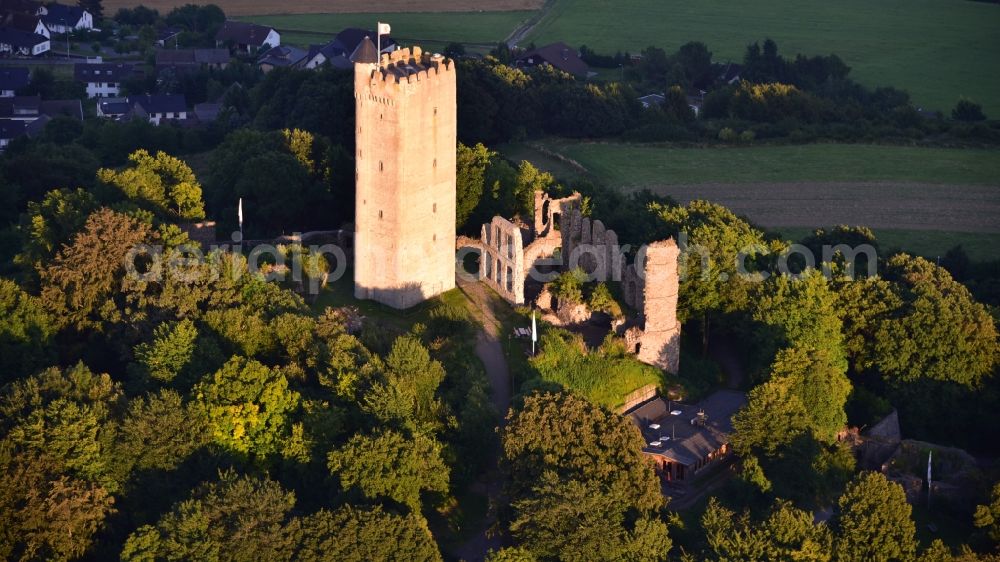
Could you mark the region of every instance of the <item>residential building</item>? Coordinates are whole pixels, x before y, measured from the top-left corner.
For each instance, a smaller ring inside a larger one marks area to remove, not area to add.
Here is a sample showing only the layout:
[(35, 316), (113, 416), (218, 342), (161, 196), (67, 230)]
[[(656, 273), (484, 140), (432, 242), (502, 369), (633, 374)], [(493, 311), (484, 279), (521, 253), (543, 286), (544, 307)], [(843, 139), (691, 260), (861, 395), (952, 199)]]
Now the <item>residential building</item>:
[(301, 49), (289, 46), (279, 46), (269, 49), (258, 61), (258, 65), (262, 71), (266, 73), (275, 68), (300, 66), (305, 60), (308, 53)]
[(118, 96), (121, 92), (121, 85), (126, 79), (135, 74), (135, 69), (132, 64), (120, 63), (92, 63), (88, 64), (76, 64), (74, 68), (74, 79), (78, 82), (86, 83), (86, 91), (89, 98)]
[(641, 103), (643, 107), (647, 109), (651, 107), (658, 107), (663, 105), (666, 99), (663, 94), (654, 93), (636, 98)]
[(704, 469), (730, 454), (729, 436), (732, 432), (732, 417), (746, 402), (746, 394), (731, 390), (721, 390), (714, 393), (698, 404), (693, 406), (669, 400), (659, 395), (633, 408), (626, 413), (641, 432), (645, 442), (643, 453), (654, 461), (656, 472), (664, 482), (675, 486), (684, 485), (698, 477)]
[(147, 120), (154, 125), (159, 125), (167, 121), (186, 121), (188, 117), (186, 98), (180, 94), (156, 94), (154, 95), (134, 96), (127, 98), (131, 108), (131, 115)]
[[(374, 31), (360, 28), (346, 28), (340, 32), (336, 36), (331, 42), (324, 45), (311, 45), (305, 61), (302, 65), (303, 68), (312, 69), (317, 68), (327, 63), (336, 68), (349, 69), (353, 66), (349, 58), (364, 38), (369, 38), (373, 40), (376, 36)], [(395, 40), (388, 36), (382, 36), (381, 41), (381, 53), (389, 53), (397, 49), (398, 45)]]
[(557, 69), (570, 74), (578, 78), (587, 78), (590, 74), (589, 66), (580, 58), (577, 50), (561, 42), (557, 42), (525, 52), (514, 60), (517, 67), (529, 67), (547, 64)]
[(50, 39), (51, 33), (40, 17), (34, 14), (13, 12), (7, 12), (0, 17), (0, 27), (5, 27), (38, 34)]
[(87, 11), (76, 5), (68, 5), (56, 3), (51, 3), (46, 6), (46, 13), (41, 16), (42, 21), (49, 29), (51, 33), (60, 34), (70, 33), (77, 30), (90, 30), (94, 28), (92, 15)]
[(96, 107), (96, 114), (98, 117), (105, 118), (117, 121), (125, 120), (131, 116), (131, 112), (132, 106), (127, 98), (121, 97), (110, 97), (106, 98), (98, 99)]
[(30, 83), (30, 73), (28, 68), (20, 67), (0, 67), (0, 97), (7, 98), (14, 97), (17, 91), (22, 89)]
[(155, 44), (160, 47), (166, 47), (172, 43), (176, 48), (178, 39), (183, 30), (183, 29), (175, 27), (167, 27), (157, 33)]
[(57, 117), (63, 116), (82, 121), (83, 117), (82, 103), (78, 100), (42, 100), (37, 96), (18, 96), (7, 98), (0, 98), (0, 129), (0, 151), (13, 139), (22, 135), (27, 135), (33, 137), (41, 133), (48, 122)]
[(197, 70), (204, 67), (213, 68), (225, 68), (231, 60), (230, 50), (223, 48), (206, 49), (198, 48), (196, 49), (162, 49), (156, 51), (155, 62), (157, 73), (169, 67), (177, 71)]
[(216, 121), (223, 108), (223, 103), (212, 103), (206, 102), (204, 103), (196, 104), (194, 107), (194, 117), (201, 123), (210, 123)]
[(265, 46), (274, 47), (281, 45), (280, 35), (274, 28), (246, 22), (227, 20), (216, 34), (216, 47), (231, 46), (237, 51), (249, 54), (253, 54)]
[(23, 31), (7, 27), (9, 28), (0, 28), (0, 55), (24, 57), (38, 56), (50, 50), (50, 42), (47, 37), (35, 33)]
[(26, 130), (26, 126), (24, 121), (0, 118), (0, 151), (5, 150), (9, 143), (16, 138), (25, 134)]

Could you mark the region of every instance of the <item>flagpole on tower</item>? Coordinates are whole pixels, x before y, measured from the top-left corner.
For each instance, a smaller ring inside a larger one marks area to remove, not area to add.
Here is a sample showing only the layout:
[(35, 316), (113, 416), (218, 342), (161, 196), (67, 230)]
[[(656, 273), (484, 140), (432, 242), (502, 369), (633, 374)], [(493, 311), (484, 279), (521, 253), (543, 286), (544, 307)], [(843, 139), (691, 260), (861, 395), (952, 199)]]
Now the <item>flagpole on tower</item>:
[(391, 26), (387, 23), (377, 22), (376, 34), (377, 36), (377, 57), (380, 63), (381, 59), (381, 39), (382, 35), (387, 35), (391, 33)]

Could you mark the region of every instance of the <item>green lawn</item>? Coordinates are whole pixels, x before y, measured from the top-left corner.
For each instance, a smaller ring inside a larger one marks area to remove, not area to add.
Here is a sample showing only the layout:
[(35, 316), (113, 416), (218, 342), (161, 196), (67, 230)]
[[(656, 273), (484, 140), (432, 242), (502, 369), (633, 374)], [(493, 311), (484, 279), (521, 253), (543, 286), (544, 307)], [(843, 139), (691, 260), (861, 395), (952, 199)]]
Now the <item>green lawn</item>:
[(416, 44), (426, 47), (438, 47), (450, 42), (481, 44), (495, 44), (503, 39), (532, 13), (524, 11), (503, 12), (410, 13), (367, 13), (276, 15), (250, 16), (242, 19), (272, 26), (282, 31), (283, 42), (294, 44), (321, 43), (332, 39), (335, 34), (347, 27), (358, 27), (373, 28), (377, 21), (391, 21), (394, 38), (405, 45)]
[[(900, 250), (934, 260), (944, 255), (947, 251), (960, 244), (972, 261), (989, 261), (1000, 260), (1000, 233), (978, 233), (883, 229), (875, 229), (875, 236), (883, 253)], [(814, 229), (806, 228), (780, 228), (776, 230), (787, 240), (798, 241), (811, 234)]]
[(677, 0), (557, 0), (527, 39), (540, 44), (560, 40), (574, 46), (585, 44), (602, 52), (629, 51), (634, 53), (651, 44), (672, 51), (687, 41), (705, 42), (718, 62), (741, 61), (747, 44), (769, 37), (775, 40), (784, 55), (837, 53), (852, 69), (852, 76), (870, 86), (893, 86), (909, 90), (917, 104), (934, 109), (950, 109), (963, 94), (983, 104), (987, 114), (1000, 119), (1000, 73), (993, 71), (1000, 54), (1000, 5), (966, 0), (845, 0), (834, 2), (819, 0), (780, 1), (776, 0), (700, 0), (696, 2)]
[[(551, 140), (536, 145), (562, 155), (578, 163), (597, 179), (612, 186), (639, 188), (660, 185), (683, 185), (709, 183), (740, 183), (818, 181), (903, 181), (940, 183), (1000, 185), (1000, 150), (974, 149), (947, 149), (873, 145), (821, 144), (782, 146), (758, 146), (734, 148), (682, 148), (653, 144), (588, 143)], [(527, 159), (554, 162), (551, 155), (537, 152), (532, 146), (512, 145), (509, 151), (513, 157)], [(570, 163), (557, 161), (556, 166), (573, 170)]]

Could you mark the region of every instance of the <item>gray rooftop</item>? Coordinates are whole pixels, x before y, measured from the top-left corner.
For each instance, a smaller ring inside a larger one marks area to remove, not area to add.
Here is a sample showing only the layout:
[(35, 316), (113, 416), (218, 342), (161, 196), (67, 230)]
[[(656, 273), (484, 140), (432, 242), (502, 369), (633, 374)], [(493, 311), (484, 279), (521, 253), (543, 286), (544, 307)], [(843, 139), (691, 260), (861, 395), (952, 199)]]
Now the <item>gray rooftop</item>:
[(732, 430), (731, 418), (746, 402), (746, 394), (731, 390), (719, 390), (695, 406), (671, 401), (658, 396), (633, 408), (627, 414), (641, 431), (646, 444), (643, 452), (665, 457), (685, 465), (692, 465), (728, 442), (728, 437)]

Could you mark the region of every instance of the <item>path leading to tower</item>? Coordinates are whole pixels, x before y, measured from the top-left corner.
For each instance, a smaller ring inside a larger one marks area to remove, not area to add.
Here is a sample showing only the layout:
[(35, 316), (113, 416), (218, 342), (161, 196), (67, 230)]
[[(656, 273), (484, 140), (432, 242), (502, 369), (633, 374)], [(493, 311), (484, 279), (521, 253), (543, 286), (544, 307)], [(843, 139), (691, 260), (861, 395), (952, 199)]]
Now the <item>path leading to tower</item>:
[(487, 288), (479, 282), (464, 280), (460, 278), (457, 281), (458, 286), (480, 312), (482, 321), (482, 328), (477, 335), (475, 350), (477, 355), (483, 364), (492, 389), (492, 396), (493, 402), (502, 419), (505, 417), (510, 404), (511, 392), (510, 374), (500, 341), (501, 322), (497, 319)]
[[(482, 283), (463, 279), (459, 276), (456, 281), (459, 288), (469, 299), (479, 312), (483, 328), (478, 332), (475, 348), (476, 355), (482, 361), (492, 389), (492, 401), (500, 416), (498, 423), (502, 424), (510, 405), (511, 394), (509, 370), (500, 341), (502, 323), (497, 318), (489, 290)], [(484, 559), (489, 550), (499, 550), (504, 544), (503, 538), (490, 532), (496, 523), (495, 514), (491, 513), (484, 522), (483, 528), (470, 539), (451, 553), (458, 558), (467, 562), (479, 562)], [(479, 484), (489, 499), (491, 505), (495, 505), (498, 498), (502, 491), (502, 484), (497, 466), (493, 466), (481, 480)], [(492, 458), (497, 459), (500, 453), (496, 451)]]

